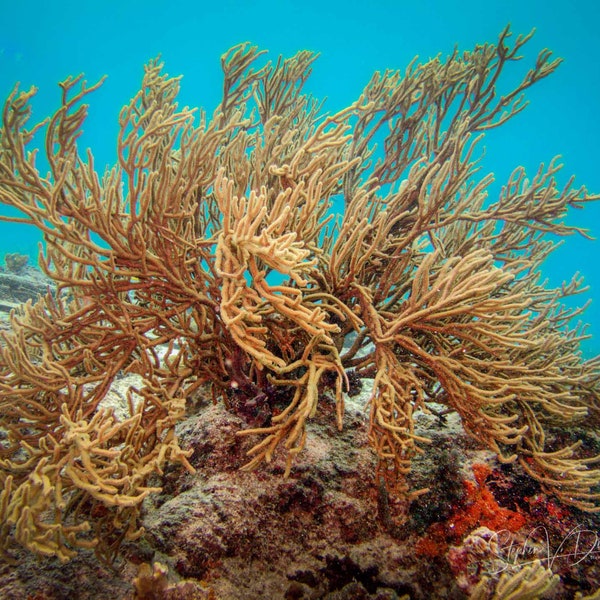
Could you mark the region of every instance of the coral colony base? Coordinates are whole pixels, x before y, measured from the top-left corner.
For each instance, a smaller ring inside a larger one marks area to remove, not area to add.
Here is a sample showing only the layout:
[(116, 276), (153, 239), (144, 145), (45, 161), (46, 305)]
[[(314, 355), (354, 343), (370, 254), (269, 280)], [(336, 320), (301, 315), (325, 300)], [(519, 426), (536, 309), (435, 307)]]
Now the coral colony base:
[[(487, 197), (492, 177), (479, 174), (482, 139), (488, 129), (500, 126), (525, 108), (524, 91), (554, 71), (560, 62), (544, 49), (516, 87), (502, 90), (502, 77), (531, 35), (511, 41), (508, 27), (497, 42), (411, 66), (405, 71), (376, 72), (354, 104), (328, 117), (317, 100), (302, 92), (316, 55), (306, 51), (263, 64), (256, 46), (238, 45), (223, 55), (224, 97), (212, 114), (177, 106), (179, 79), (168, 77), (157, 59), (147, 64), (140, 92), (121, 110), (117, 164), (103, 173), (96, 173), (92, 151), (77, 147), (91, 88), (80, 76), (61, 82), (62, 106), (44, 123), (29, 124), (31, 91), (14, 91), (4, 105), (0, 135), (0, 201), (21, 212), (4, 220), (34, 225), (45, 238), (41, 268), (57, 285), (47, 295), (14, 311), (0, 347), (0, 550), (8, 561), (18, 546), (68, 562), (81, 548), (94, 548), (100, 557), (113, 557), (124, 540), (136, 540), (143, 532), (139, 520), (143, 500), (159, 490), (160, 477), (172, 462), (194, 471), (174, 430), (204, 393), (245, 422), (236, 435), (252, 439), (244, 469), (250, 471), (283, 454), (287, 478), (307, 443), (307, 425), (319, 410), (329, 411), (339, 430), (345, 425), (344, 396), (362, 380), (371, 379), (368, 440), (376, 456), (375, 477), (383, 503), (426, 499), (427, 489), (413, 489), (406, 480), (414, 455), (429, 451), (429, 438), (415, 434), (415, 414), (430, 411), (459, 414), (464, 429), (503, 463), (513, 463), (562, 504), (593, 512), (600, 507), (600, 471), (594, 445), (574, 433), (597, 427), (600, 406), (599, 359), (583, 360), (578, 345), (585, 331), (569, 326), (574, 315), (561, 301), (583, 290), (580, 277), (551, 290), (540, 279), (540, 265), (554, 245), (545, 235), (587, 234), (563, 222), (568, 209), (599, 199), (582, 188), (556, 187), (557, 159), (529, 177), (518, 167), (495, 200)], [(128, 387), (121, 414), (104, 401), (113, 383), (129, 373), (140, 383)], [(32, 143), (44, 131), (49, 174), (39, 173)], [(343, 198), (343, 214), (336, 220), (330, 212), (333, 198)], [(481, 472), (472, 503), (487, 497)]]

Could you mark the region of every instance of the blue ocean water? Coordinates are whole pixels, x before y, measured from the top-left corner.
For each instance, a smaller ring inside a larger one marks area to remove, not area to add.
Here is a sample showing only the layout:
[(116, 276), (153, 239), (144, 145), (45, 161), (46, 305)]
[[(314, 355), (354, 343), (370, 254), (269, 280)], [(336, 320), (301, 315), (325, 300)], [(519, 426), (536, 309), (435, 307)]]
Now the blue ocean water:
[[(451, 52), (455, 44), (466, 51), (478, 43), (493, 42), (509, 21), (515, 34), (538, 28), (534, 39), (524, 48), (523, 70), (534, 62), (538, 51), (546, 46), (565, 59), (558, 72), (529, 91), (530, 106), (511, 122), (487, 136), (484, 168), (496, 174), (495, 195), (514, 167), (522, 164), (532, 176), (540, 163), (562, 154), (565, 181), (571, 173), (592, 191), (600, 192), (598, 149), (600, 127), (600, 2), (577, 0), (566, 3), (555, 0), (427, 0), (358, 2), (354, 0), (319, 2), (313, 0), (192, 2), (45, 1), (11, 2), (0, 0), (0, 98), (4, 99), (18, 80), (24, 89), (34, 85), (40, 89), (34, 101), (34, 119), (40, 120), (58, 108), (60, 97), (57, 82), (72, 74), (84, 73), (91, 84), (107, 73), (107, 81), (92, 97), (82, 145), (92, 147), (98, 168), (114, 161), (118, 111), (138, 89), (145, 61), (161, 53), (169, 74), (184, 74), (180, 105), (204, 106), (210, 114), (220, 98), (222, 83), (219, 56), (231, 46), (246, 40), (270, 51), (272, 57), (307, 49), (321, 53), (307, 89), (318, 97), (327, 97), (326, 109), (333, 112), (354, 101), (375, 70), (405, 67), (417, 53), (423, 59)], [(573, 236), (545, 264), (545, 274), (555, 286), (579, 270), (591, 287), (587, 297), (594, 300), (584, 316), (594, 337), (583, 344), (585, 355), (600, 354), (600, 243)], [(36, 255), (39, 237), (33, 229), (0, 222), (0, 258), (6, 251)], [(595, 237), (600, 236), (600, 202), (568, 216), (570, 223), (587, 227)]]

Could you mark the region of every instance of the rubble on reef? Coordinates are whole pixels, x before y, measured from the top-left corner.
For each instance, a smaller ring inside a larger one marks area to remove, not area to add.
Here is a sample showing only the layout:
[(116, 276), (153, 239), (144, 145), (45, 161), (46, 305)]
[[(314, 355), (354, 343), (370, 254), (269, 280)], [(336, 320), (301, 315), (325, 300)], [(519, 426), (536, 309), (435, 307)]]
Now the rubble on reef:
[(4, 256), (5, 266), (0, 266), (0, 327), (8, 327), (8, 319), (10, 311), (21, 303), (40, 295), (45, 294), (49, 286), (54, 283), (38, 269), (28, 264), (28, 256), (16, 253), (9, 253)]

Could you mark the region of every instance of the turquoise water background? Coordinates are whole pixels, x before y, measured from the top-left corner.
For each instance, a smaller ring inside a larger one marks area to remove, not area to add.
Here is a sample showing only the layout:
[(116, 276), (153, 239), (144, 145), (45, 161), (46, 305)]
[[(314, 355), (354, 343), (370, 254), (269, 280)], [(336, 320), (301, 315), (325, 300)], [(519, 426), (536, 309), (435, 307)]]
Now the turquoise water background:
[[(524, 50), (524, 59), (515, 71), (520, 73), (534, 63), (538, 51), (547, 46), (565, 60), (558, 72), (529, 91), (530, 106), (507, 125), (490, 133), (486, 141), (485, 169), (496, 174), (496, 185), (491, 189), (492, 199), (515, 166), (523, 165), (532, 176), (540, 164), (561, 153), (565, 165), (562, 180), (575, 173), (578, 183), (600, 193), (600, 1), (573, 0), (569, 3), (552, 0), (460, 1), (326, 1), (244, 2), (229, 0), (219, 2), (115, 2), (16, 0), (0, 0), (0, 98), (4, 100), (17, 80), (25, 90), (33, 84), (40, 89), (33, 103), (35, 120), (41, 120), (59, 107), (60, 95), (57, 82), (83, 71), (91, 84), (107, 73), (106, 84), (89, 98), (91, 106), (81, 146), (91, 146), (99, 169), (114, 161), (118, 112), (139, 88), (144, 62), (160, 53), (170, 75), (184, 74), (179, 104), (205, 107), (210, 114), (219, 101), (222, 83), (219, 56), (233, 45), (246, 40), (269, 50), (271, 59), (306, 48), (321, 53), (306, 89), (319, 97), (328, 97), (326, 108), (333, 113), (355, 100), (376, 69), (405, 68), (417, 53), (423, 61), (438, 54), (448, 55), (456, 44), (466, 51), (478, 43), (494, 42), (509, 21), (515, 35), (537, 28), (537, 33)], [(571, 237), (545, 264), (545, 274), (555, 286), (579, 270), (591, 288), (586, 297), (594, 300), (584, 316), (595, 339), (584, 342), (585, 355), (600, 354), (600, 242)], [(39, 236), (32, 228), (0, 222), (0, 258), (8, 251), (36, 255)], [(586, 227), (600, 237), (600, 202), (570, 215), (568, 222)]]

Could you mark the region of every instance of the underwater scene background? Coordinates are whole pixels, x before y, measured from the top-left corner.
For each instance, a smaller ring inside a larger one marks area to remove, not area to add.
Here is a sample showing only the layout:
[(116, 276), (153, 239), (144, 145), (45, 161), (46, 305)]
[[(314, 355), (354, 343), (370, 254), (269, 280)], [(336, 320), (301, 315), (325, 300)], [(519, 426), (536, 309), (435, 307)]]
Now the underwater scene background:
[[(600, 599), (600, 331), (598, 242), (573, 230), (600, 236), (600, 177), (597, 146), (600, 139), (600, 6), (591, 2), (291, 2), (0, 2), (0, 96), (7, 99), (0, 126), (0, 247), (0, 600), (346, 599)], [(580, 330), (558, 302), (582, 282), (568, 283), (577, 271), (590, 288), (567, 300), (572, 308), (592, 302), (582, 317), (591, 336), (578, 345)], [(537, 277), (548, 239), (560, 246), (541, 264), (547, 284)], [(36, 267), (41, 230), (45, 230), (43, 274)], [(50, 121), (33, 135), (30, 128), (49, 116)], [(553, 180), (556, 154), (564, 165)], [(522, 166), (528, 178), (510, 175)]]
[[(320, 54), (306, 89), (317, 98), (327, 98), (325, 107), (331, 114), (354, 101), (375, 70), (405, 68), (417, 54), (422, 61), (438, 54), (448, 56), (457, 44), (461, 51), (495, 39), (509, 22), (515, 35), (538, 31), (525, 49), (522, 71), (544, 46), (565, 60), (555, 73), (528, 91), (528, 108), (501, 128), (490, 131), (485, 141), (484, 169), (496, 175), (489, 194), (492, 201), (514, 168), (522, 164), (531, 178), (540, 164), (560, 154), (565, 167), (560, 175), (564, 181), (572, 174), (593, 193), (600, 190), (598, 147), (600, 136), (600, 5), (592, 1), (528, 0), (490, 1), (428, 1), (322, 2), (310, 1), (136, 2), (46, 1), (11, 2), (1, 1), (2, 27), (0, 33), (0, 97), (5, 98), (18, 80), (23, 90), (35, 85), (39, 90), (33, 101), (34, 120), (50, 115), (60, 103), (58, 83), (67, 76), (83, 73), (90, 84), (108, 74), (104, 85), (89, 98), (90, 109), (81, 145), (92, 147), (98, 169), (115, 162), (119, 112), (139, 88), (145, 62), (160, 54), (170, 75), (183, 75), (179, 104), (205, 108), (210, 115), (223, 92), (219, 57), (233, 45), (247, 41), (269, 51), (269, 57), (290, 56), (303, 48)], [(554, 286), (580, 271), (590, 288), (585, 298), (577, 297), (577, 304), (593, 299), (583, 317), (593, 338), (582, 343), (586, 357), (600, 353), (600, 302), (595, 301), (600, 289), (599, 244), (574, 234), (546, 261), (545, 274)], [(0, 222), (0, 255), (10, 252), (29, 254), (35, 262), (39, 235), (33, 228)], [(568, 222), (588, 229), (593, 237), (600, 235), (600, 203), (592, 203), (582, 212), (571, 211)], [(508, 77), (522, 74), (513, 66)]]

